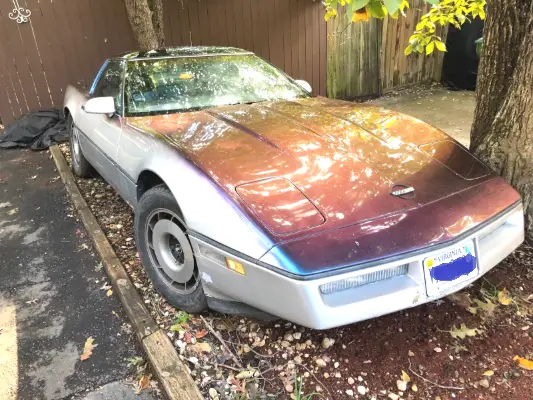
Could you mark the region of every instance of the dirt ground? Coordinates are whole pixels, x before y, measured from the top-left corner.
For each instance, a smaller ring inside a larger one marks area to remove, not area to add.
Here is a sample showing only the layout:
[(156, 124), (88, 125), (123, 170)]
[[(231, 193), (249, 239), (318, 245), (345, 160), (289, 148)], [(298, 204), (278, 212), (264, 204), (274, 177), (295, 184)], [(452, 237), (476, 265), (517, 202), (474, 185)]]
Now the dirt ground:
[[(532, 371), (527, 369), (530, 365), (524, 359), (521, 368), (515, 358), (533, 359), (533, 329), (531, 325), (533, 289), (533, 250), (525, 245), (483, 278), (459, 295), (372, 320), (326, 331), (315, 331), (283, 321), (267, 323), (216, 314), (202, 315), (187, 315), (176, 310), (157, 294), (147, 279), (137, 254), (133, 238), (133, 216), (131, 210), (105, 181), (97, 178), (77, 181), (80, 189), (156, 320), (168, 333), (206, 398), (215, 399), (364, 399), (421, 399), (438, 400), (461, 399), (507, 399), (524, 400), (533, 398)], [(410, 113), (464, 139), (473, 109), (472, 94), (438, 89), (399, 98), (381, 99), (378, 103)], [(446, 114), (453, 115), (453, 121), (447, 121)]]

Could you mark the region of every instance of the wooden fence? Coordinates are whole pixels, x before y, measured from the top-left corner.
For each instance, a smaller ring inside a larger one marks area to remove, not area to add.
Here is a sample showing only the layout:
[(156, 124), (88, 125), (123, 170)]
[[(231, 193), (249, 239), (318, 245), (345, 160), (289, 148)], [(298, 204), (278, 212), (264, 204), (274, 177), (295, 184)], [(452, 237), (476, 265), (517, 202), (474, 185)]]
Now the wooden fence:
[[(315, 94), (346, 98), (378, 93), (398, 86), (426, 80), (440, 70), (441, 61), (434, 58), (412, 58), (407, 61), (403, 55), (404, 45), (413, 28), (421, 7), (404, 20), (373, 21), (350, 25), (344, 32), (339, 33), (347, 19), (340, 17), (327, 25), (323, 19), (324, 9), (319, 0), (164, 0), (165, 34), (168, 45), (226, 45), (248, 49), (265, 58), (295, 78), (307, 80), (312, 86)], [(5, 125), (28, 111), (62, 106), (65, 87), (70, 83), (89, 85), (103, 60), (115, 54), (135, 49), (135, 43), (126, 14), (123, 0), (18, 0), (19, 7), (32, 13), (26, 22), (13, 20), (14, 0), (0, 0), (0, 118)]]
[(326, 95), (326, 23), (323, 18), (324, 10), (320, 1), (307, 0), (164, 0), (166, 36), (168, 43), (172, 45), (211, 45), (232, 46), (247, 49), (268, 60), (294, 78), (308, 80), (316, 94)]
[[(336, 98), (351, 99), (366, 96), (374, 96), (402, 86), (433, 80), (440, 80), (440, 74), (442, 67), (443, 53), (436, 52), (430, 56), (413, 54), (408, 57), (404, 56), (404, 50), (408, 44), (408, 40), (421, 16), (429, 11), (429, 7), (421, 0), (415, 0), (410, 3), (412, 8), (406, 12), (406, 17), (397, 19), (387, 18), (383, 20), (372, 20), (349, 25), (344, 15), (331, 20), (328, 24), (328, 96)], [(445, 42), (445, 31), (439, 29)]]
[(0, 117), (4, 123), (8, 123), (25, 112), (53, 107), (61, 107), (63, 100), (64, 91), (68, 83), (89, 83), (96, 73), (103, 60), (108, 56), (134, 47), (131, 30), (125, 11), (124, 1), (120, 0), (18, 0), (20, 7), (32, 13), (25, 23), (20, 23), (10, 18), (10, 12), (13, 16), (14, 4), (12, 0), (0, 0)]

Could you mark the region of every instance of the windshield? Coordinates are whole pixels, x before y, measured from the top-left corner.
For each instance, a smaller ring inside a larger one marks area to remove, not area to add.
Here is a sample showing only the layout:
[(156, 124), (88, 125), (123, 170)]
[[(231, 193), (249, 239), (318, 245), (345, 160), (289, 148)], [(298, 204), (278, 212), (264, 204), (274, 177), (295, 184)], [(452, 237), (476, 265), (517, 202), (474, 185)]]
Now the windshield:
[(125, 94), (126, 115), (131, 116), (149, 115), (196, 110), (223, 105), (260, 102), (269, 100), (302, 98), (309, 96), (301, 87), (285, 74), (265, 61), (253, 55), (220, 55), (220, 56), (133, 60), (127, 64)]

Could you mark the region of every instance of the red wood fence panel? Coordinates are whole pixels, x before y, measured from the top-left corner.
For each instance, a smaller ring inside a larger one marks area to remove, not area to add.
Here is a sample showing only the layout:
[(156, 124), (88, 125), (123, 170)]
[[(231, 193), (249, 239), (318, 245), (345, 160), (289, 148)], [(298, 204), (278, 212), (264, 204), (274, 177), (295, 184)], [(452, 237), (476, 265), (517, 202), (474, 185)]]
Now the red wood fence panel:
[[(14, 5), (13, 0), (0, 0), (0, 118), (5, 125), (26, 112), (53, 107), (61, 107), (66, 86), (70, 83), (89, 85), (103, 60), (115, 54), (135, 49), (135, 43), (127, 17), (123, 0), (19, 0), (20, 7), (31, 12), (27, 21), (20, 23), (10, 18)], [(326, 95), (326, 24), (323, 18), (323, 7), (319, 1), (307, 0), (164, 0), (166, 45), (214, 45), (231, 46), (248, 49), (265, 58), (295, 78), (304, 79), (312, 85), (316, 94)]]
[(210, 45), (231, 46), (247, 49), (268, 60), (295, 78), (307, 80), (313, 87), (315, 94), (326, 95), (326, 24), (323, 17), (324, 11), (321, 1), (305, 0), (271, 0), (267, 1), (247, 0), (164, 0), (166, 42), (172, 46), (191, 45)]
[(31, 12), (26, 22), (20, 23), (10, 18), (14, 8), (14, 2), (10, 0), (0, 0), (0, 118), (4, 124), (11, 122), (25, 112), (53, 107), (61, 107), (66, 86), (70, 83), (82, 83), (89, 85), (103, 60), (114, 54), (134, 49), (135, 45), (125, 10), (123, 0), (18, 0), (20, 7)]

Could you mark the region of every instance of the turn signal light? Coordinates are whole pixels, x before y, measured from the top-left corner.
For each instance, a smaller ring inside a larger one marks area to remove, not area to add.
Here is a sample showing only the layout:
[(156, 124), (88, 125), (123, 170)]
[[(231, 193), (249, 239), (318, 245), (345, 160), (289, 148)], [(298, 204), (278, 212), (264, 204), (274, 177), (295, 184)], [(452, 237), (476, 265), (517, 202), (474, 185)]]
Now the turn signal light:
[(233, 271), (242, 275), (245, 275), (245, 271), (243, 265), (240, 263), (234, 260), (227, 258), (226, 259), (226, 264), (229, 269)]

